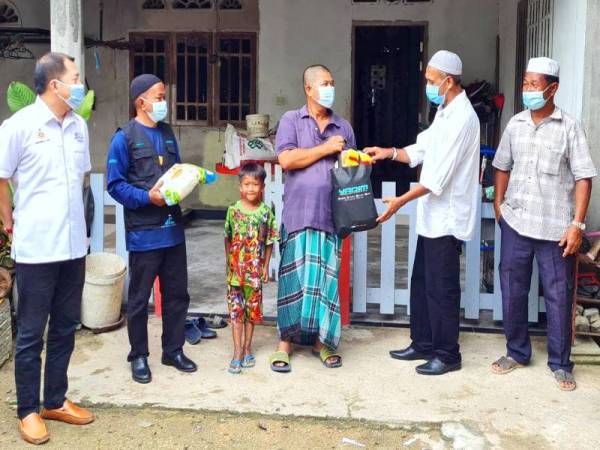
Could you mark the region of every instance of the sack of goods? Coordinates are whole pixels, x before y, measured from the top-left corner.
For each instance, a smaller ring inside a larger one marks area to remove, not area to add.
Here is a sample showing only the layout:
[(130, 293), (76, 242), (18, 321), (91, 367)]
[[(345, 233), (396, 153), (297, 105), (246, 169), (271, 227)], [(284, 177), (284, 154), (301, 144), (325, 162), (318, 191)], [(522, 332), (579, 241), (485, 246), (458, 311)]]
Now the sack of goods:
[(217, 177), (215, 173), (201, 167), (191, 164), (183, 163), (173, 165), (158, 181), (156, 185), (160, 185), (159, 190), (168, 206), (171, 206), (179, 203), (192, 192), (195, 187), (200, 184), (210, 184), (216, 181)]
[(362, 152), (353, 149), (342, 152), (340, 156), (338, 167), (332, 169), (332, 212), (335, 231), (338, 236), (344, 238), (353, 232), (364, 231), (377, 227), (377, 214), (370, 178), (372, 168), (370, 157)]
[(240, 166), (240, 161), (245, 161), (249, 160), (256, 161), (274, 161), (277, 159), (272, 142), (268, 139), (264, 138), (248, 138), (240, 134), (233, 125), (228, 124), (226, 128), (224, 137), (225, 151), (223, 159), (225, 166), (230, 169), (234, 169)]

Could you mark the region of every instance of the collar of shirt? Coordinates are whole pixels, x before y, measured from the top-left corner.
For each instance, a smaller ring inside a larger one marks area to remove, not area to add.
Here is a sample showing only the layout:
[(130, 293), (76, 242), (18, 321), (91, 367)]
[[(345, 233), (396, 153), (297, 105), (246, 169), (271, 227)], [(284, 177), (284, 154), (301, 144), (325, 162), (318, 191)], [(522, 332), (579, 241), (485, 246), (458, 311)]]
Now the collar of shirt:
[[(337, 127), (337, 128), (341, 128), (342, 124), (340, 119), (332, 110), (328, 110), (329, 112), (330, 123), (326, 126), (333, 125)], [(301, 108), (300, 113), (300, 117), (303, 119), (307, 118), (311, 118), (310, 114), (309, 114), (307, 105), (305, 105)]]
[(468, 100), (466, 93), (463, 88), (463, 91), (459, 94), (446, 106), (440, 106), (438, 109), (438, 114), (442, 117), (447, 117), (451, 115), (455, 111), (459, 110), (464, 104), (464, 102)]
[(58, 119), (48, 106), (41, 98), (40, 96), (37, 96), (34, 105), (36, 112), (35, 116), (39, 121), (38, 126), (45, 125), (52, 120), (56, 121), (63, 129), (67, 129), (71, 124), (77, 122), (76, 114), (71, 110), (66, 114), (62, 123)]
[(562, 111), (559, 107), (555, 106), (555, 108), (551, 115), (545, 118), (537, 125), (533, 122), (530, 110), (525, 110), (515, 116), (515, 120), (524, 122), (528, 122), (528, 124), (534, 127), (539, 126), (544, 123), (552, 120), (563, 121), (563, 115)]

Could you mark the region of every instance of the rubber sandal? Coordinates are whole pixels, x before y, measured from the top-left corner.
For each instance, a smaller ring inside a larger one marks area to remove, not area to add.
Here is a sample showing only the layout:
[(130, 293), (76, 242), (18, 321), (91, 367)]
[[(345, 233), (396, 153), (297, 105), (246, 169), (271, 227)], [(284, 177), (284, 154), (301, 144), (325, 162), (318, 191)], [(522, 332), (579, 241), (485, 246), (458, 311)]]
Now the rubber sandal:
[(256, 363), (255, 356), (251, 354), (249, 354), (244, 357), (244, 358), (241, 365), (244, 368), (254, 368)]
[(232, 359), (230, 363), (230, 365), (228, 369), (228, 372), (232, 374), (239, 374), (242, 372), (242, 368), (241, 361), (239, 360)]
[(184, 327), (185, 331), (185, 338), (188, 343), (192, 345), (198, 344), (202, 339), (202, 332), (196, 325), (195, 320), (186, 319)]
[[(283, 351), (276, 351), (271, 355), (269, 359), (271, 368), (274, 372), (283, 373), (287, 373), (291, 372), (290, 358), (289, 354)], [(275, 363), (281, 363), (286, 364), (283, 366), (279, 366)]]
[[(575, 379), (572, 373), (568, 372), (563, 369), (560, 369), (553, 372), (554, 377), (557, 382), (559, 389), (563, 391), (572, 391), (576, 389), (576, 384)], [(570, 383), (570, 385), (564, 386), (563, 383)]]
[[(503, 356), (497, 360), (492, 364), (491, 369), (493, 373), (501, 375), (509, 373), (518, 368), (521, 368), (525, 366), (516, 361), (510, 357)], [(493, 366), (498, 366), (500, 370), (498, 370)]]
[(194, 323), (199, 330), (200, 330), (202, 339), (212, 339), (217, 338), (217, 333), (209, 327), (207, 321), (203, 318), (196, 318), (195, 320), (194, 318)]
[[(318, 351), (314, 350), (316, 349), (311, 349), (313, 355), (319, 358), (323, 364), (327, 368), (338, 368), (342, 366), (342, 357), (330, 348), (324, 346)], [(337, 358), (336, 362), (327, 361), (331, 358)]]

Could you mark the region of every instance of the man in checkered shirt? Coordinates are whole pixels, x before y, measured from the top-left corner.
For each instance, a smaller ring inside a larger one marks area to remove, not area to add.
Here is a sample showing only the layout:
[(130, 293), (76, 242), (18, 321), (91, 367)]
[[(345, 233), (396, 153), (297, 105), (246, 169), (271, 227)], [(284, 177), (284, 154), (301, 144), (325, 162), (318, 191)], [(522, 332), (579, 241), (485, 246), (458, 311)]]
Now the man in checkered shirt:
[(495, 183), (495, 210), (502, 232), (500, 276), (502, 294), (504, 330), (507, 340), (507, 354), (492, 364), (493, 373), (503, 374), (528, 364), (531, 357), (531, 346), (528, 331), (528, 298), (531, 279), (533, 257), (536, 257), (543, 287), (547, 318), (548, 352), (548, 364), (561, 390), (574, 390), (576, 385), (572, 372), (574, 364), (570, 361), (575, 255), (580, 246), (585, 228), (584, 222), (590, 198), (592, 179), (597, 173), (591, 158), (584, 131), (577, 121), (554, 104), (554, 98), (559, 86), (559, 64), (550, 58), (531, 58), (523, 82), (523, 103), (527, 109), (510, 119), (502, 138), (492, 166), (497, 169)]

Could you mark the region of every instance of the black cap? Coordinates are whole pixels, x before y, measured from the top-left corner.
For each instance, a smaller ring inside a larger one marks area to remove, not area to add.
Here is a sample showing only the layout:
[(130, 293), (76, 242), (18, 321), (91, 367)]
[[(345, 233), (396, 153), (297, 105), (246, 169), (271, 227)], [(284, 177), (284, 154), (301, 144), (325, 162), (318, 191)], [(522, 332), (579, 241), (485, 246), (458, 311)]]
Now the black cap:
[(143, 74), (136, 77), (131, 81), (130, 88), (130, 96), (132, 103), (142, 94), (148, 90), (153, 86), (158, 83), (162, 83), (162, 80), (156, 76), (152, 74)]

